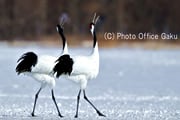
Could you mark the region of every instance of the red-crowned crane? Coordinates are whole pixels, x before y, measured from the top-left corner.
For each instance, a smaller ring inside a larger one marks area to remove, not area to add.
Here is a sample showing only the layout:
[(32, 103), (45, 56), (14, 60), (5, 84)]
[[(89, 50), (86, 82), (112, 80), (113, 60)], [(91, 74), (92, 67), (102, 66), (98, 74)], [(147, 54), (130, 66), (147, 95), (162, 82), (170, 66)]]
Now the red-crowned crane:
[(54, 70), (54, 73), (57, 78), (61, 76), (65, 76), (66, 78), (71, 80), (79, 84), (80, 85), (80, 89), (78, 93), (77, 100), (77, 104), (75, 118), (79, 117), (78, 116), (79, 103), (81, 91), (83, 91), (84, 97), (84, 98), (96, 111), (99, 116), (104, 116), (105, 118), (105, 115), (100, 112), (90, 101), (87, 97), (86, 94), (85, 90), (87, 86), (88, 81), (92, 79), (96, 78), (99, 72), (99, 55), (97, 38), (96, 37), (95, 26), (99, 17), (99, 15), (96, 19), (96, 13), (95, 15), (92, 22), (90, 24), (90, 30), (92, 34), (94, 42), (93, 45), (93, 49), (92, 53), (88, 56), (72, 56), (69, 54), (68, 53), (61, 56), (56, 60), (56, 64), (53, 70)]
[[(33, 110), (31, 114), (32, 116), (36, 116), (34, 114), (36, 106), (36, 101), (37, 103), (38, 96), (42, 89), (48, 86), (51, 88), (52, 99), (55, 105), (59, 116), (62, 117), (63, 117), (61, 114), (55, 99), (54, 92), (53, 88), (55, 87), (56, 79), (52, 73), (53, 73), (53, 69), (55, 65), (55, 61), (56, 61), (58, 57), (54, 57), (49, 55), (42, 55), (40, 56), (33, 52), (26, 52), (28, 53), (24, 53), (18, 60), (18, 64), (16, 68), (16, 71), (18, 75), (22, 73), (25, 75), (29, 76), (33, 78), (41, 84), (40, 88), (36, 94), (35, 93), (35, 98), (34, 103)], [(63, 30), (62, 25), (63, 27), (63, 22), (60, 27), (60, 25), (58, 25), (56, 26), (57, 30), (59, 33), (61, 37), (63, 42), (63, 46), (62, 55), (63, 55), (69, 52), (67, 50), (67, 45)]]

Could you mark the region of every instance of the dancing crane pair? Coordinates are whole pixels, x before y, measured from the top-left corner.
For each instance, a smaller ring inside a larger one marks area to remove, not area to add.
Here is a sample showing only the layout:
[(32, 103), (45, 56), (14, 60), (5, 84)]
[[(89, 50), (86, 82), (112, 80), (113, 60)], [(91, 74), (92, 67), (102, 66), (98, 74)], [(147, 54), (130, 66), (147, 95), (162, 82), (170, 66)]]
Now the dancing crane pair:
[(59, 58), (47, 55), (38, 56), (38, 55), (33, 52), (28, 52), (24, 54), (19, 58), (17, 68), (16, 66), (16, 71), (18, 75), (22, 73), (33, 78), (39, 82), (41, 83), (40, 89), (38, 91), (35, 96), (34, 104), (32, 113), (30, 115), (35, 116), (34, 111), (35, 113), (36, 104), (38, 97), (38, 96), (42, 89), (46, 87), (48, 85), (51, 89), (52, 99), (56, 107), (59, 117), (63, 117), (58, 107), (54, 94), (55, 80), (61, 76), (65, 76), (66, 78), (75, 82), (79, 84), (80, 85), (80, 89), (78, 93), (77, 100), (76, 112), (74, 117), (76, 118), (78, 117), (79, 103), (81, 91), (83, 91), (84, 97), (84, 98), (95, 110), (99, 116), (104, 116), (105, 118), (105, 115), (98, 110), (87, 97), (86, 94), (85, 89), (87, 85), (88, 80), (95, 78), (98, 74), (99, 70), (99, 57), (98, 46), (95, 29), (97, 21), (99, 17), (99, 15), (97, 18), (95, 13), (93, 20), (90, 24), (90, 30), (92, 34), (94, 43), (93, 44), (93, 50), (90, 56), (73, 56), (68, 53), (68, 47), (66, 39), (64, 35), (63, 28), (63, 23), (60, 24), (62, 25), (57, 25), (56, 27), (63, 42), (63, 48), (62, 53)]

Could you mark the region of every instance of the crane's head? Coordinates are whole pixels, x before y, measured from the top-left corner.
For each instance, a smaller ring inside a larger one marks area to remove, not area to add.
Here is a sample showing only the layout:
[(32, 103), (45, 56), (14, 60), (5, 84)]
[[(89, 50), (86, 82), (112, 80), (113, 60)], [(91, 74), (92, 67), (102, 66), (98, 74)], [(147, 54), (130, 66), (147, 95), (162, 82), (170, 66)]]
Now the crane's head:
[(62, 33), (63, 33), (63, 26), (65, 22), (64, 19), (60, 22), (60, 26), (58, 23), (56, 26), (57, 32)]
[(57, 32), (62, 33), (63, 33), (63, 27), (58, 24), (57, 23), (56, 28)]
[(90, 24), (90, 30), (92, 34), (93, 34), (95, 27), (96, 24), (99, 18), (99, 16), (96, 17), (96, 13), (95, 12), (94, 17), (91, 23)]

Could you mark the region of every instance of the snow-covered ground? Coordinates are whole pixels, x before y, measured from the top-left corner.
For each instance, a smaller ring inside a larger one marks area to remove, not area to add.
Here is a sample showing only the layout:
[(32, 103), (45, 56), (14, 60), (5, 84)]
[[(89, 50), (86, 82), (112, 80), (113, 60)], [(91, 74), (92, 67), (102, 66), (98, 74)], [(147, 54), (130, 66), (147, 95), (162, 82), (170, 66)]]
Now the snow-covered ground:
[[(100, 49), (100, 72), (98, 77), (88, 83), (87, 94), (88, 98), (108, 117), (104, 118), (98, 116), (90, 105), (81, 96), (79, 118), (83, 120), (85, 119), (90, 120), (94, 119), (109, 120), (166, 120), (179, 120), (180, 118), (180, 50), (169, 50), (165, 49), (161, 50), (127, 49), (125, 48), (115, 48), (113, 49)], [(12, 120), (13, 119), (27, 119), (31, 120), (52, 119), (59, 119), (56, 109), (51, 99), (51, 96), (49, 88), (44, 89), (39, 96), (35, 113), (38, 116), (33, 118), (29, 115), (32, 111), (35, 94), (39, 88), (39, 84), (31, 78), (22, 75), (18, 76), (15, 71), (16, 63), (17, 59), (25, 52), (29, 51), (33, 51), (39, 54), (47, 54), (55, 56), (59, 55), (61, 51), (61, 47), (57, 48), (42, 47), (29, 45), (29, 47), (11, 47), (5, 44), (1, 44), (0, 47), (0, 119)], [(61, 112), (65, 117), (61, 119), (74, 119), (76, 104), (76, 98), (79, 88), (80, 87), (70, 81), (64, 79), (60, 79), (56, 81), (55, 94)], [(89, 48), (83, 48), (81, 49), (73, 48), (69, 51), (74, 54), (88, 54), (92, 50)]]

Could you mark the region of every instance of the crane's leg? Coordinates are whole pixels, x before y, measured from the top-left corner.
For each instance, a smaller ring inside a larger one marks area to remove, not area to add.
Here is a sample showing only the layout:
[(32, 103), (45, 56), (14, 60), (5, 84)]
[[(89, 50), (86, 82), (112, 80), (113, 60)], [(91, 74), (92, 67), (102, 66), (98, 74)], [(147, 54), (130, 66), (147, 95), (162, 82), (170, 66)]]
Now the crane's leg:
[(33, 110), (31, 114), (32, 116), (36, 116), (34, 115), (36, 104), (38, 97), (39, 94), (42, 89), (41, 87), (36, 94), (35, 97), (34, 105)]
[(85, 90), (83, 90), (84, 95), (84, 99), (94, 108), (99, 116), (102, 116), (107, 117), (99, 111), (89, 100), (86, 95)]
[(77, 98), (77, 102), (76, 113), (75, 118), (79, 117), (78, 116), (79, 103), (81, 91), (81, 90), (80, 88)]
[(58, 115), (61, 117), (63, 117), (60, 112), (57, 104), (55, 98), (53, 88), (51, 92), (52, 92), (52, 100), (53, 100), (58, 112)]

